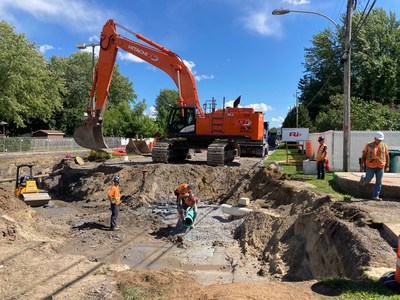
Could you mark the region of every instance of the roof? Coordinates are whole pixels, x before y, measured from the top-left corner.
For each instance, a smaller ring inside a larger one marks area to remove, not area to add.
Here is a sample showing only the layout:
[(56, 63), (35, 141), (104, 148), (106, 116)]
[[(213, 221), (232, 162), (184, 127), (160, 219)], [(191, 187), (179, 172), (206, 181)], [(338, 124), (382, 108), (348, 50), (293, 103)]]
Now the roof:
[(57, 130), (38, 130), (32, 133), (33, 134), (40, 133), (38, 132), (44, 133), (48, 135), (64, 135), (66, 134), (62, 132)]

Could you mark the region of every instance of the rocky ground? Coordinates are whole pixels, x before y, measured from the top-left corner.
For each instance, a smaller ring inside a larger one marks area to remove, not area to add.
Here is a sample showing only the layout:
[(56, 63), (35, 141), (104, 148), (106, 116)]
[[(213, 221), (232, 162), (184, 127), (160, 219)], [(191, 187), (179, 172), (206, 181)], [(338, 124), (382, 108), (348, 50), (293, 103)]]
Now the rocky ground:
[[(394, 269), (396, 255), (382, 233), (382, 224), (373, 223), (369, 211), (381, 210), (396, 217), (400, 211), (400, 204), (370, 201), (338, 202), (325, 195), (315, 193), (308, 183), (284, 180), (278, 170), (264, 168), (258, 159), (242, 158), (225, 167), (206, 166), (204, 157), (199, 153), (185, 164), (152, 164), (148, 158), (132, 159), (128, 162), (116, 159), (104, 163), (86, 162), (81, 166), (73, 159), (65, 159), (65, 155), (0, 156), (0, 179), (15, 177), (16, 164), (35, 163), (35, 174), (41, 173), (52, 174), (42, 182), (53, 198), (49, 205), (33, 209), (13, 196), (14, 182), (0, 182), (0, 293), (4, 299), (174, 299), (266, 299), (266, 294), (271, 299), (321, 299), (338, 292), (319, 288), (316, 278), (333, 277), (364, 278), (369, 270)], [(196, 195), (200, 201), (198, 217), (192, 230), (177, 224), (173, 190), (181, 182), (195, 182)], [(119, 219), (121, 230), (112, 232), (108, 230), (110, 212), (106, 194), (114, 174), (120, 175), (123, 200)], [(233, 218), (221, 211), (221, 203), (236, 205), (241, 197), (249, 197), (253, 211), (244, 218)]]

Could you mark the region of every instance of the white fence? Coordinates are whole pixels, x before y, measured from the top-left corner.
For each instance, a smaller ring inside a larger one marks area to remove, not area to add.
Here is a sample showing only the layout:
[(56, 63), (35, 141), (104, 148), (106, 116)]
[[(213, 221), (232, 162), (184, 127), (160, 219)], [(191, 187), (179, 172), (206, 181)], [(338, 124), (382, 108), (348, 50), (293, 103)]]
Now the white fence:
[[(317, 133), (313, 133), (308, 136), (311, 141), (313, 154), (315, 158), (318, 145), (318, 137), (321, 136), (325, 137), (325, 143), (328, 149), (328, 157), (331, 171), (343, 171), (343, 131), (326, 131), (328, 132)], [(375, 131), (352, 131), (350, 137), (350, 158), (349, 171), (359, 171), (359, 158), (361, 158), (362, 152), (367, 143), (374, 141), (374, 137)], [(385, 138), (384, 142), (388, 145), (388, 150), (400, 150), (400, 131), (383, 131)], [(400, 159), (399, 164), (400, 166)]]
[[(35, 152), (58, 151), (79, 150), (86, 149), (81, 147), (75, 142), (73, 138), (53, 139), (40, 138), (22, 137), (4, 137), (0, 139), (0, 152)], [(109, 148), (113, 148), (118, 147), (122, 145), (126, 145), (127, 139), (115, 137), (105, 137), (104, 139)]]

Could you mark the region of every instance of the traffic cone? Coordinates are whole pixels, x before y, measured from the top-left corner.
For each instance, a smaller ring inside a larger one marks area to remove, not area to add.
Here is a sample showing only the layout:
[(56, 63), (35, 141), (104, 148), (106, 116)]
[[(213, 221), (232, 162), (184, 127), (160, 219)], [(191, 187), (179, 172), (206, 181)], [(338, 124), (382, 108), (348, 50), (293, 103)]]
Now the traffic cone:
[(397, 255), (396, 268), (395, 272), (388, 272), (383, 275), (380, 279), (380, 282), (387, 288), (397, 292), (400, 293), (400, 237), (399, 235), (398, 240)]

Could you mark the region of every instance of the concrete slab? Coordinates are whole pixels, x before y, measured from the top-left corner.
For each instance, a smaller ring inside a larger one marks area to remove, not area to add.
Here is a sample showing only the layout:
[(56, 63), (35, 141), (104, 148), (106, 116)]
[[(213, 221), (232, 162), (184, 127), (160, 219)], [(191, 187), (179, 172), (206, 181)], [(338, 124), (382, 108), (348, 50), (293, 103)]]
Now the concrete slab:
[[(396, 202), (400, 202), (400, 173), (385, 173), (382, 182), (382, 187), (380, 196), (384, 201), (368, 201), (368, 207), (361, 204), (365, 202), (362, 199), (359, 205), (369, 211), (372, 220), (376, 223), (381, 223), (385, 233), (384, 235), (386, 240), (395, 248), (397, 247), (400, 231), (400, 221), (397, 215), (389, 212), (392, 211), (398, 211), (400, 204)], [(375, 183), (375, 179), (372, 180), (371, 183), (362, 185), (359, 183), (361, 176), (365, 174), (364, 172), (334, 172), (334, 178), (340, 188), (347, 193), (367, 200), (372, 197), (373, 188)]]
[[(364, 172), (334, 172), (334, 178), (337, 183), (342, 190), (354, 196), (368, 199), (372, 197), (373, 187), (375, 183), (375, 179), (372, 180), (371, 183), (362, 185), (359, 183), (361, 176), (365, 174)], [(381, 194), (380, 195), (384, 200), (389, 199), (393, 201), (400, 201), (400, 173), (385, 173), (383, 177), (382, 184)]]

